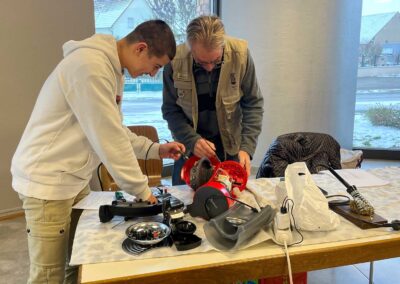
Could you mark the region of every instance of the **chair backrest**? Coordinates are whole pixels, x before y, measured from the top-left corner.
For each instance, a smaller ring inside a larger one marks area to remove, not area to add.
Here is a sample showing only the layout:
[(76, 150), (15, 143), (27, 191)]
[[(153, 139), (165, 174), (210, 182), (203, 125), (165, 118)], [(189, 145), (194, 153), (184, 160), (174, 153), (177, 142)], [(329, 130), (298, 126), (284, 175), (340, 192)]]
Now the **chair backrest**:
[[(148, 182), (149, 186), (156, 186), (161, 184), (162, 160), (150, 159), (146, 160), (138, 159), (139, 165), (144, 175), (148, 176)], [(139, 136), (144, 136), (148, 138), (154, 142), (158, 142), (159, 140), (157, 131), (155, 127), (147, 125), (136, 125), (127, 127), (134, 133)], [(100, 165), (100, 177), (103, 189), (118, 190), (118, 188), (110, 174), (108, 172), (104, 165)]]
[[(139, 164), (141, 169), (144, 174), (148, 176), (149, 186), (156, 186), (161, 184), (161, 179), (162, 167), (163, 167), (161, 159), (150, 159), (146, 160), (138, 159)], [(144, 136), (148, 138), (154, 142), (159, 142), (159, 139), (157, 131), (155, 127), (147, 125), (136, 125), (127, 127), (134, 133), (139, 136)]]
[(296, 162), (305, 162), (311, 173), (316, 173), (321, 170), (326, 170), (328, 165), (335, 169), (341, 169), (340, 158), (340, 145), (332, 136), (323, 133), (301, 132), (296, 133), (291, 133), (278, 136), (276, 140), (271, 144), (264, 157), (257, 174), (255, 178), (266, 177), (280, 177), (284, 176), (287, 165)]

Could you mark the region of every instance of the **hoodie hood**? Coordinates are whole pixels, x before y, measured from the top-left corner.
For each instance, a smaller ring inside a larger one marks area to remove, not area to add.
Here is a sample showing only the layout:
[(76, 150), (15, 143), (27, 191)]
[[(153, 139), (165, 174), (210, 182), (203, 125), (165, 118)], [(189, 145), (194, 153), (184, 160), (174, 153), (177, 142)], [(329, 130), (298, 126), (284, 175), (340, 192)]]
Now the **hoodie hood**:
[(117, 72), (117, 73), (121, 74), (122, 70), (118, 55), (116, 39), (110, 35), (100, 34), (96, 34), (91, 37), (80, 41), (70, 40), (63, 45), (63, 52), (64, 58), (78, 49), (83, 48), (87, 48), (96, 49), (103, 52), (109, 59), (114, 68)]

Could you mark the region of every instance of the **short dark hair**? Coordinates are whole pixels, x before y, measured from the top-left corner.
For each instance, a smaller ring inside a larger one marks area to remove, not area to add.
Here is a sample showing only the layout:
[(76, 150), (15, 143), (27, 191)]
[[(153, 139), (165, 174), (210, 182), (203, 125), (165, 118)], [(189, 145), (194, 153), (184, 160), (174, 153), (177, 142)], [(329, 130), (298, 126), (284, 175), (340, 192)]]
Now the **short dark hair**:
[(131, 44), (139, 42), (144, 42), (148, 45), (149, 51), (149, 55), (159, 57), (167, 55), (171, 61), (176, 53), (176, 42), (172, 31), (170, 27), (164, 21), (160, 20), (150, 20), (140, 24), (130, 33), (125, 37), (128, 44)]

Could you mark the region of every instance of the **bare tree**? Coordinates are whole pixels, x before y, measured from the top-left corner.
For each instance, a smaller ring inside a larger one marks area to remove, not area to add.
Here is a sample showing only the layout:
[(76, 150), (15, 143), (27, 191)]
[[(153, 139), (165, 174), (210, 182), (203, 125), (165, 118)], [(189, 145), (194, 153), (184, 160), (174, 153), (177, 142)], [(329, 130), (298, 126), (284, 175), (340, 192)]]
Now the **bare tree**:
[(373, 65), (376, 65), (377, 58), (381, 55), (382, 50), (382, 46), (378, 43), (373, 42), (375, 41), (370, 41), (370, 42), (366, 44), (360, 45), (360, 54), (362, 58), (362, 62), (361, 66), (363, 66), (365, 62), (365, 58), (366, 59)]
[(152, 10), (155, 17), (163, 20), (168, 23), (171, 27), (176, 37), (178, 42), (184, 41), (186, 29), (187, 24), (196, 16), (197, 0), (146, 0), (146, 2)]

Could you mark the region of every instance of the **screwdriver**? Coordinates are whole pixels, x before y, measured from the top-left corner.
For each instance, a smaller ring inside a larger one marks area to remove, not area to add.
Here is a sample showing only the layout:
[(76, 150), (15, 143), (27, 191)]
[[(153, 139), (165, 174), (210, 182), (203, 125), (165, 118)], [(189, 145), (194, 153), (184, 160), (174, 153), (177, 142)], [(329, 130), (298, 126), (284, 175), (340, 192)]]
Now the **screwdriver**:
[(221, 161), (216, 153), (215, 154), (215, 149), (210, 145), (206, 139), (204, 139), (204, 140), (209, 147), (214, 151), (215, 157), (218, 162), (221, 163)]
[(178, 154), (179, 152), (184, 160), (188, 160), (189, 159), (188, 155), (185, 154), (182, 150), (178, 150)]

